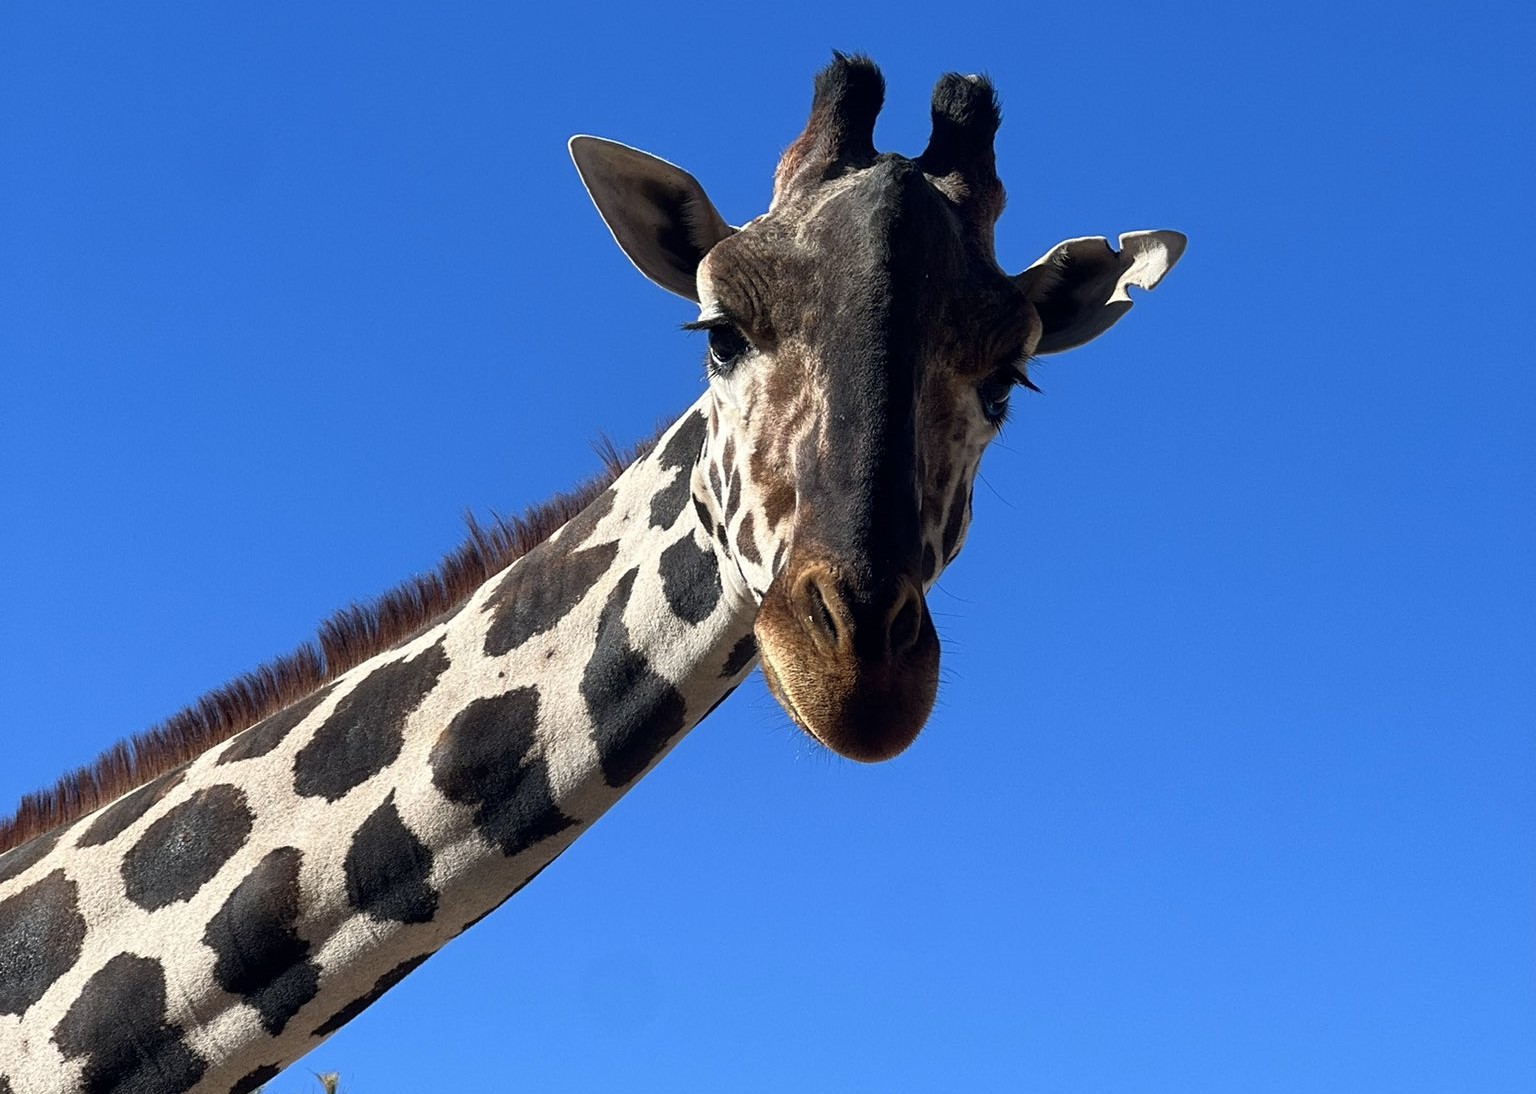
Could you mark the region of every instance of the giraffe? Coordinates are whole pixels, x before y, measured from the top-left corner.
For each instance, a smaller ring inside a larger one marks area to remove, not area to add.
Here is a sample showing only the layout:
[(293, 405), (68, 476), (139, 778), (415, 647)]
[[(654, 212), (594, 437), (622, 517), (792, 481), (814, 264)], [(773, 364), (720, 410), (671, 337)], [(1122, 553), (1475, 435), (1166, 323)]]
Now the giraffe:
[(441, 574), (331, 623), (322, 646), (275, 664), (36, 800), (15, 819), (0, 865), (0, 1094), (70, 1091), (252, 1091), (368, 1007), (420, 963), (525, 886), (758, 666), (791, 721), (832, 752), (863, 763), (885, 760), (907, 748), (928, 718), (938, 685), (939, 643), (924, 595), (966, 540), (973, 476), (1034, 356), (1069, 349), (1101, 334), (1132, 306), (1127, 287), (1153, 288), (1184, 250), (1183, 236), (1163, 231), (1067, 240), (1016, 276), (996, 264), (992, 232), (1004, 200), (992, 148), (1001, 115), (989, 81), (949, 73), (934, 88), (930, 142), (917, 158), (876, 152), (872, 130), (884, 96), (884, 79), (868, 59), (838, 55), (816, 78), (808, 123), (778, 162), (769, 211), (738, 229), (727, 225), (692, 174), (620, 143), (579, 136), (569, 146), (580, 176), (622, 251), (653, 282), (696, 303), (707, 346), (705, 393), (626, 467), (538, 517), (555, 529), (477, 530)]

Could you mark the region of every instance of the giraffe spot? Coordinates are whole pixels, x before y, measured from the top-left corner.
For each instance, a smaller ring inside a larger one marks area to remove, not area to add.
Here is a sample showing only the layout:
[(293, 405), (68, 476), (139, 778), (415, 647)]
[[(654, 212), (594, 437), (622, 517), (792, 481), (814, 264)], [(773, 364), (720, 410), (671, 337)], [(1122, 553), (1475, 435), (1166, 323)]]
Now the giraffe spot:
[(81, 1090), (90, 1094), (175, 1094), (191, 1088), (203, 1076), (208, 1064), (183, 1043), (183, 1029), (167, 1020), (165, 973), (159, 961), (124, 952), (112, 958), (86, 982), (80, 994), (54, 1030), (53, 1040), (68, 1058), (85, 1058)]
[(78, 909), (78, 889), (75, 882), (66, 878), (63, 870), (58, 869), (0, 903), (0, 1015), (23, 1015), (79, 958), (87, 926)]
[(321, 968), (308, 958), (310, 944), (295, 931), (301, 908), (298, 878), (302, 854), (296, 847), (281, 847), (267, 854), (237, 886), (209, 922), (202, 940), (217, 956), (212, 974), (219, 986), (257, 1010), (263, 1027), (273, 1036), (280, 1034), (289, 1020), (317, 991)]
[(696, 495), (693, 495), (693, 504), (700, 523), (707, 535), (714, 535), (714, 521), (705, 502)]
[(11, 880), (42, 860), (56, 845), (61, 835), (61, 830), (55, 830), (38, 836), (5, 852), (0, 854), (0, 883)]
[(78, 842), (79, 847), (88, 847), (103, 844), (118, 836), (161, 800), (183, 780), (187, 765), (183, 764), (133, 791), (105, 808), (96, 818)]
[(438, 894), (427, 882), (433, 863), (432, 851), (403, 823), (392, 793), (362, 824), (354, 836), (345, 860), (344, 869), (348, 898), (353, 906), (376, 920), (406, 923), (431, 922), (438, 905)]
[(664, 469), (679, 469), (672, 480), (653, 497), (649, 520), (651, 526), (657, 528), (669, 528), (678, 520), (691, 494), (691, 469), (697, 461), (707, 438), (707, 422), (702, 412), (693, 411), (674, 427), (672, 434), (658, 454), (659, 465)]
[(777, 483), (769, 487), (764, 494), (762, 508), (767, 525), (771, 529), (778, 525), (794, 511), (796, 503), (795, 491), (792, 485), (785, 483)]
[(345, 1005), (335, 1014), (313, 1030), (311, 1036), (318, 1037), (328, 1036), (355, 1018), (400, 982), (412, 971), (423, 963), (431, 954), (423, 954), (404, 961), (378, 978), (373, 987), (367, 992)]
[(644, 654), (633, 648), (623, 617), (638, 571), (633, 568), (618, 581), (599, 617), (595, 649), (584, 670), (579, 687), (589, 713), (606, 783), (615, 788), (625, 786), (640, 774), (685, 727), (685, 703), (677, 688), (654, 671)]
[(946, 564), (953, 561), (959, 550), (966, 516), (970, 507), (969, 485), (963, 484), (952, 498), (943, 531), (942, 547)]
[(697, 545), (691, 533), (681, 538), (662, 552), (659, 567), (665, 597), (673, 613), (690, 624), (699, 624), (713, 612), (723, 593), (718, 564), (712, 551)]
[(733, 465), (726, 479), (726, 493), (724, 515), (724, 519), (726, 523), (733, 519), (744, 493), (741, 487), (741, 478), (738, 470)]
[(750, 631), (735, 644), (725, 660), (720, 673), (722, 679), (732, 678), (742, 672), (758, 656), (758, 648), (754, 633)]
[(396, 661), (376, 668), (347, 694), (294, 759), (294, 787), (299, 795), (335, 801), (394, 762), (402, 749), (405, 721), (437, 683), (450, 664), (441, 640), (409, 660)]
[(328, 697), (334, 689), (334, 684), (329, 684), (312, 695), (273, 714), (236, 735), (218, 758), (217, 764), (227, 764), (266, 755), (275, 747)]
[(743, 515), (736, 536), (736, 550), (741, 557), (753, 565), (761, 565), (762, 559), (756, 544), (754, 514), (749, 511)]
[(435, 786), (453, 802), (474, 807), (473, 822), (483, 836), (510, 857), (572, 826), (575, 822), (560, 810), (552, 792), (547, 763), (537, 742), (538, 692), (530, 686), (495, 697), (477, 699), (455, 716), (434, 745), (429, 759)]
[(267, 1064), (254, 1069), (235, 1083), (231, 1088), (230, 1094), (252, 1094), (272, 1079), (281, 1073), (282, 1067), (277, 1064)]
[(591, 537), (597, 526), (612, 510), (615, 498), (615, 491), (611, 486), (596, 498), (584, 509), (567, 523), (560, 531), (560, 543), (567, 550), (575, 549)]
[(543, 543), (513, 566), (484, 607), (495, 614), (486, 634), (485, 651), (488, 656), (501, 656), (554, 627), (573, 609), (601, 576), (610, 568), (618, 550), (617, 541), (570, 553), (563, 551), (560, 544)]
[(244, 794), (233, 786), (222, 784), (201, 790), (150, 825), (127, 852), (120, 868), (129, 900), (150, 911), (193, 897), (246, 842), (253, 822)]

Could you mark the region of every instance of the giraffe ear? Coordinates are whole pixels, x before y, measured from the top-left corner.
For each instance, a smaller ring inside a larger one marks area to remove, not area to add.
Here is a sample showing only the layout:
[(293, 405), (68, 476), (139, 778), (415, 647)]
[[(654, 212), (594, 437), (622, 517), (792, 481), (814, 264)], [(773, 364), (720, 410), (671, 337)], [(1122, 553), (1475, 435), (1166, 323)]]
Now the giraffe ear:
[(1183, 253), (1187, 240), (1180, 232), (1166, 231), (1136, 231), (1119, 236), (1120, 250), (1115, 252), (1104, 237), (1083, 237), (1062, 242), (1014, 279), (1036, 308), (1044, 328), (1035, 352), (1042, 354), (1059, 352), (1084, 344), (1110, 328), (1133, 304), (1126, 287), (1153, 289)]
[(735, 232), (719, 214), (693, 175), (659, 158), (615, 142), (589, 136), (576, 136), (569, 141), (569, 150), (582, 181), (619, 246), (644, 275), (667, 290), (697, 302), (696, 271), (701, 260), (715, 244)]

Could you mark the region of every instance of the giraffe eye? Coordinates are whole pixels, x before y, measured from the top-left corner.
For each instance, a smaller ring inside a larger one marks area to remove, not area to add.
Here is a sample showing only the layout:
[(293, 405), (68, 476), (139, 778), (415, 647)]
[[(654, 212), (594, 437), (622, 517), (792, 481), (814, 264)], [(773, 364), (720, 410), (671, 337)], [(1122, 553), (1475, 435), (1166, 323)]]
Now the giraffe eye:
[(1015, 382), (1014, 374), (1010, 370), (993, 375), (982, 383), (978, 390), (983, 415), (991, 425), (1000, 426), (1007, 417), (1011, 392)]
[(746, 339), (734, 325), (726, 323), (710, 326), (708, 333), (708, 356), (711, 371), (720, 376), (728, 375), (733, 368), (748, 351), (749, 345)]

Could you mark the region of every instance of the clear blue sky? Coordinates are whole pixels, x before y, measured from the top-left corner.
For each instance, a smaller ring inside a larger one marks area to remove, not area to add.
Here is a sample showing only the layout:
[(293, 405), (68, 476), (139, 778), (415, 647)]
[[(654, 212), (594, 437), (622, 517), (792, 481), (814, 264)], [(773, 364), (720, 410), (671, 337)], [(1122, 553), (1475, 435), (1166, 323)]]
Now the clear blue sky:
[(926, 138), (928, 89), (944, 69), (990, 72), (1004, 97), (999, 166), (1012, 195), (997, 250), (1016, 269), (1062, 238), (1169, 226), (1192, 239), (1182, 265), (1099, 343), (1048, 364), (985, 465), (970, 546), (931, 599), (945, 647), (941, 706), (917, 746), (888, 767), (858, 768), (811, 749), (754, 680), (530, 888), (270, 1088), (309, 1091), (308, 1070), (338, 1070), (353, 1094), (458, 1090), (1530, 1091), (1536, 1084), (1536, 691), (1529, 229), (1533, 188), (1531, 17), (1518, 5), (1144, 4), (882, 5), (878, 16), (825, 0), (753, 8), (554, 5), (369, 5), (343, 17), (303, 4), (0, 6), (0, 714), (4, 803), (305, 636), (328, 611), (427, 566), (457, 541), (463, 508), (513, 510), (594, 470), (591, 438), (635, 439), (699, 391), (701, 344), (675, 329), (693, 313), (631, 270), (590, 208), (563, 150), (574, 131), (614, 137), (690, 167), (733, 222), (763, 210), (775, 157), (804, 123), (811, 76), (835, 48), (870, 52), (890, 81), (880, 145), (914, 154)]

